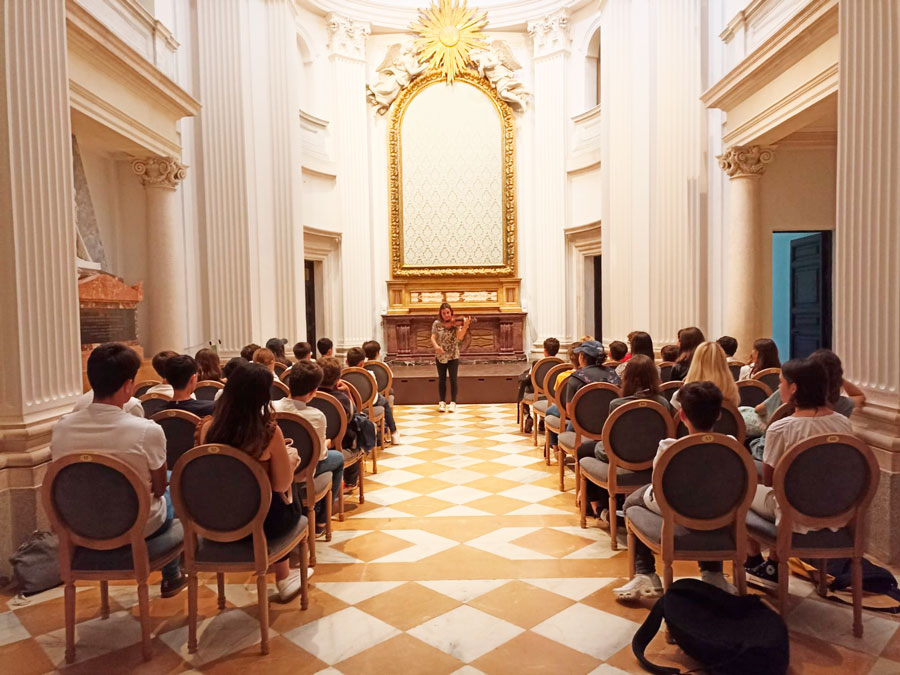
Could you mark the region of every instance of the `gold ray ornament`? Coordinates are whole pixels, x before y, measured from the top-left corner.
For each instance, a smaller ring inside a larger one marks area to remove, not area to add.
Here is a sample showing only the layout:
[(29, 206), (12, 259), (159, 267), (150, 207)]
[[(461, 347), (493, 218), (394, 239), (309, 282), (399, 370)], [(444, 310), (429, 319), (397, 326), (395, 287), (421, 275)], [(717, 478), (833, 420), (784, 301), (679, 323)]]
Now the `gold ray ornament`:
[(418, 20), (409, 27), (420, 36), (416, 40), (420, 61), (430, 63), (431, 69), (440, 71), (447, 82), (452, 83), (459, 73), (465, 69), (472, 50), (488, 48), (483, 30), (488, 21), (485, 11), (467, 8), (466, 0), (441, 0), (433, 3), (429, 9), (421, 10)]

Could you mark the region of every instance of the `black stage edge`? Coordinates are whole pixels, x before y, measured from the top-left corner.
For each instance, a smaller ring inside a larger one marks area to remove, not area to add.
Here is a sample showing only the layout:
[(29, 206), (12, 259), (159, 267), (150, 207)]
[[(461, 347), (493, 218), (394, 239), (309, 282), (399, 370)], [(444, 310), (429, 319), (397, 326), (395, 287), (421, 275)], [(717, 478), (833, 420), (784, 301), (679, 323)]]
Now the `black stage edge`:
[[(526, 362), (519, 361), (512, 363), (460, 363), (458, 378), (459, 387), (457, 402), (461, 404), (478, 403), (516, 403), (519, 375), (528, 367)], [(393, 390), (395, 398), (395, 405), (411, 405), (438, 404), (438, 381), (437, 370), (435, 364), (423, 365), (403, 365), (395, 362), (389, 364), (393, 373)], [(449, 381), (447, 387), (449, 397)]]

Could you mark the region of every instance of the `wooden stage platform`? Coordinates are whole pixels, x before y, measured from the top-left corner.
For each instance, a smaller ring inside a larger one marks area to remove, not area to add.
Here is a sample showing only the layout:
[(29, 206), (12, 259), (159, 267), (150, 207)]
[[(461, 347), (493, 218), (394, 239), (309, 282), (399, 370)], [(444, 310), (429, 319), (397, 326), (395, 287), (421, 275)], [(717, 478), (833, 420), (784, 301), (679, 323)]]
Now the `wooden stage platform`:
[[(516, 401), (519, 374), (527, 368), (527, 363), (520, 361), (511, 363), (460, 363), (458, 381), (459, 386), (457, 402), (462, 404), (473, 403), (512, 403)], [(389, 363), (394, 375), (393, 386), (395, 405), (412, 404), (410, 405), (438, 404), (438, 378), (436, 366), (432, 363), (427, 365), (402, 365), (395, 363)], [(449, 380), (447, 385), (449, 397)]]

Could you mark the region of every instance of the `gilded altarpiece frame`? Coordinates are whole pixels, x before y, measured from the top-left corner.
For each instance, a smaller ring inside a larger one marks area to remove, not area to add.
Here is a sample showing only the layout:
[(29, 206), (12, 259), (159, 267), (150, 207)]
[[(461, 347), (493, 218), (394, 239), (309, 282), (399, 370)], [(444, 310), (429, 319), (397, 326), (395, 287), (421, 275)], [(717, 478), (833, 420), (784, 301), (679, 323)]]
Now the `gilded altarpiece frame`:
[(390, 230), (391, 278), (389, 285), (389, 315), (421, 310), (431, 311), (445, 300), (468, 309), (480, 309), (507, 312), (520, 312), (519, 280), (517, 276), (517, 219), (515, 122), (511, 108), (500, 99), (487, 81), (471, 71), (463, 71), (455, 81), (474, 87), (486, 96), (497, 113), (500, 124), (501, 220), (498, 236), (502, 237), (502, 261), (495, 265), (462, 266), (458, 265), (408, 265), (404, 259), (403, 167), (402, 137), (404, 116), (417, 95), (432, 86), (446, 86), (441, 73), (431, 71), (414, 80), (398, 97), (391, 112), (388, 131), (389, 216)]

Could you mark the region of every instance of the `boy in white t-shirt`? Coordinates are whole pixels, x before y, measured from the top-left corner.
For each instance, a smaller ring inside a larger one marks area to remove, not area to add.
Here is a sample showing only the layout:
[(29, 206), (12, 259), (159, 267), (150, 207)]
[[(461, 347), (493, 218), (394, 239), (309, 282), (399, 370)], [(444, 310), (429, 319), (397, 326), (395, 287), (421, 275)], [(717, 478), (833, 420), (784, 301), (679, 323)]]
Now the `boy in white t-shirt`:
[[(141, 364), (140, 359), (133, 349), (120, 343), (105, 343), (94, 349), (87, 361), (87, 375), (93, 391), (93, 402), (85, 408), (62, 417), (53, 429), (51, 443), (51, 457), (55, 460), (74, 453), (89, 451), (102, 452), (128, 463), (145, 481), (151, 494), (149, 515), (145, 528), (145, 536), (149, 539), (163, 534), (169, 529), (174, 518), (174, 508), (167, 488), (166, 439), (162, 428), (156, 423), (125, 412), (122, 407), (133, 397), (134, 381)], [(176, 595), (187, 583), (186, 577), (181, 574), (179, 562), (178, 557), (162, 569), (161, 595), (166, 598)]]

